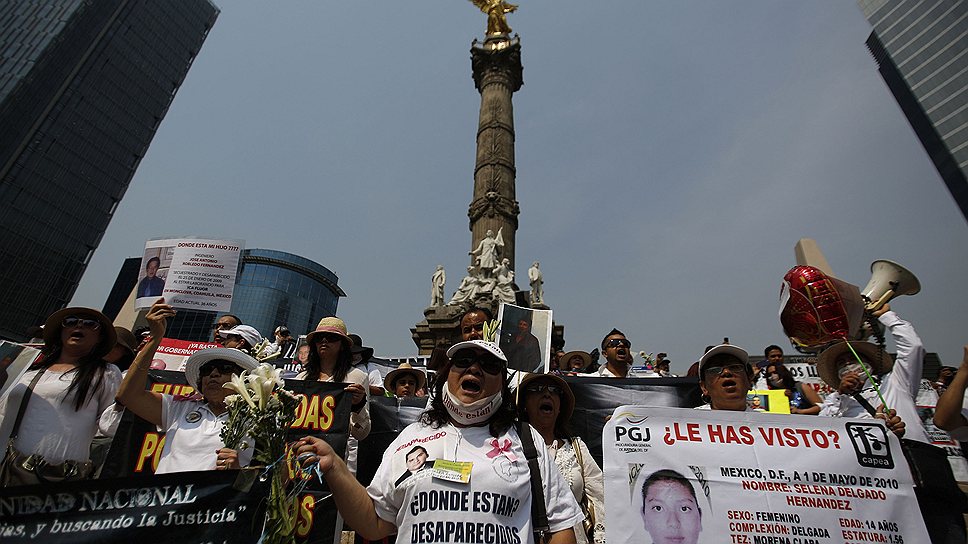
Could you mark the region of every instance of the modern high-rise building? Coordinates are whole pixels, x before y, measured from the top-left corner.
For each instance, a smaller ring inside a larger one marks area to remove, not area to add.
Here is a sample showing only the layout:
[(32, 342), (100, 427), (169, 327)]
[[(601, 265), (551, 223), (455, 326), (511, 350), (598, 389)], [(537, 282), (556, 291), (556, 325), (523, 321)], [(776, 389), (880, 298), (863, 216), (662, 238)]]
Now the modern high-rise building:
[(219, 9), (209, 0), (19, 0), (0, 4), (0, 204), (0, 337), (22, 339), (26, 328), (39, 323), (70, 300), (138, 165), (218, 15)]
[(879, 67), (879, 71), (923, 145), (964, 216), (968, 221), (968, 1), (964, 0), (858, 0), (860, 7), (874, 30), (866, 42)]
[[(314, 330), (320, 318), (336, 315), (339, 297), (346, 296), (338, 284), (338, 277), (327, 268), (311, 260), (286, 252), (264, 249), (246, 249), (242, 254), (230, 312), (258, 330), (264, 335), (271, 336), (276, 326), (287, 325), (295, 336)], [(170, 323), (166, 337), (199, 341), (212, 339), (212, 327), (218, 315), (214, 312), (179, 310)]]

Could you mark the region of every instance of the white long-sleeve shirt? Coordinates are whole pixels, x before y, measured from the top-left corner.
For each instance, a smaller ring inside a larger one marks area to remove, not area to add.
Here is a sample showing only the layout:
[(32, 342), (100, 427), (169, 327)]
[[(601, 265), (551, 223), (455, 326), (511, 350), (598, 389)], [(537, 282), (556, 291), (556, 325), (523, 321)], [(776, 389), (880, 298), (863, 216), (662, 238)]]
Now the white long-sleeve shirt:
[[(897, 348), (896, 359), (892, 370), (882, 376), (879, 388), (888, 407), (895, 410), (905, 424), (905, 438), (911, 439), (930, 444), (931, 441), (923, 425), (916, 408), (916, 402), (923, 366), (925, 350), (919, 337), (911, 324), (901, 319), (891, 310), (881, 315), (878, 319), (888, 329), (895, 341)], [(835, 391), (826, 397), (820, 413), (821, 416), (862, 418), (872, 417), (858, 401), (849, 395), (843, 395)], [(869, 380), (860, 395), (877, 409), (882, 403)]]

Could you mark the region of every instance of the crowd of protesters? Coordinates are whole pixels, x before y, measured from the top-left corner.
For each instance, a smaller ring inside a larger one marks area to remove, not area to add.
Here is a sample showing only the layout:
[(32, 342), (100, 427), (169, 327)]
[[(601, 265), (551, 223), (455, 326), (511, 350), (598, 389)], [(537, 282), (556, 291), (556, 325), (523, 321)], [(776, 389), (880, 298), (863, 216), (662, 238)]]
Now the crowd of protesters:
[[(3, 465), (3, 487), (90, 478), (97, 468), (91, 454), (96, 435), (111, 438), (121, 410), (126, 408), (165, 432), (166, 439), (156, 473), (241, 468), (252, 460), (252, 447), (239, 451), (225, 448), (218, 435), (227, 418), (225, 383), (235, 374), (255, 368), (261, 355), (293, 360), (301, 370), (292, 378), (343, 383), (351, 398), (350, 437), (346, 454), (337, 454), (322, 440), (306, 437), (296, 444), (304, 462), (318, 463), (344, 519), (365, 538), (378, 539), (398, 532), (416, 537), (436, 518), (429, 512), (414, 513), (406, 505), (418, 490), (440, 489), (440, 481), (420, 471), (436, 458), (457, 461), (529, 459), (529, 470), (502, 481), (479, 462), (467, 467), (479, 488), (524, 502), (531, 500), (537, 478), (545, 505), (543, 524), (551, 542), (603, 542), (606, 519), (602, 472), (585, 445), (568, 427), (576, 399), (564, 377), (635, 378), (631, 341), (618, 328), (607, 332), (596, 350), (553, 353), (549, 373), (510, 377), (507, 354), (484, 337), (485, 324), (494, 318), (487, 308), (471, 308), (460, 319), (460, 343), (434, 351), (427, 366), (438, 377), (404, 363), (384, 376), (370, 361), (374, 352), (337, 317), (324, 317), (300, 344), (284, 324), (276, 328), (270, 340), (232, 314), (221, 315), (214, 326), (213, 340), (223, 347), (200, 350), (187, 358), (185, 378), (198, 394), (183, 398), (146, 390), (149, 368), (175, 310), (161, 299), (145, 314), (149, 326), (137, 334), (113, 325), (105, 315), (88, 308), (67, 308), (51, 315), (42, 329), (43, 353), (0, 404), (0, 428), (12, 437)], [(914, 328), (885, 305), (873, 314), (893, 338), (898, 351), (894, 360), (877, 344), (859, 341), (834, 345), (819, 354), (816, 369), (831, 392), (823, 400), (812, 385), (797, 382), (785, 364), (780, 346), (766, 347), (763, 361), (753, 364), (746, 349), (727, 343), (708, 347), (686, 375), (697, 377), (704, 404), (697, 409), (752, 411), (749, 394), (752, 389), (783, 390), (792, 414), (852, 418), (880, 418), (894, 434), (926, 445), (931, 443), (916, 407), (925, 350)], [(355, 479), (356, 448), (370, 431), (369, 398), (383, 395), (400, 398), (426, 395), (429, 407), (419, 421), (404, 429), (387, 451), (373, 481), (366, 488)], [(934, 422), (958, 440), (968, 439), (968, 413), (964, 401), (968, 384), (968, 345), (961, 367), (944, 367), (933, 384), (940, 395)], [(933, 542), (966, 542), (960, 510), (965, 502), (936, 489), (915, 489)], [(677, 473), (652, 475), (642, 488), (643, 500), (650, 504), (680, 488), (691, 490)], [(520, 508), (513, 521), (515, 537), (528, 541), (536, 527), (530, 509)], [(661, 352), (648, 366), (646, 377), (672, 377), (669, 359)], [(642, 513), (645, 526), (655, 540), (661, 523)], [(23, 470), (31, 458), (42, 470)], [(487, 515), (471, 521), (486, 526)]]

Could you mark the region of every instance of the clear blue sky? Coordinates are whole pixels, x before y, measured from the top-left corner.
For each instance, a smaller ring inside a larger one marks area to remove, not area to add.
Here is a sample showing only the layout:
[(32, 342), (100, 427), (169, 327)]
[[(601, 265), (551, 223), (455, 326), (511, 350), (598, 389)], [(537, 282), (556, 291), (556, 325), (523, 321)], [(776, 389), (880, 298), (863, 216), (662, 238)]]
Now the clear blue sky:
[[(878, 73), (864, 43), (871, 29), (854, 2), (773, 0), (659, 2), (624, 0), (602, 3), (523, 0), (508, 22), (522, 39), (525, 86), (515, 94), (517, 195), (521, 208), (516, 254), (520, 278), (532, 260), (541, 260), (547, 301), (566, 330), (566, 348), (591, 350), (613, 326), (627, 332), (635, 350), (666, 351), (678, 373), (724, 336), (756, 353), (769, 343), (788, 345), (777, 318), (780, 279), (794, 263), (793, 246), (800, 237), (816, 238), (839, 278), (864, 286), (871, 261), (886, 257), (912, 268), (924, 285), (920, 296), (899, 298), (894, 306), (948, 364), (957, 364), (968, 335), (961, 312), (968, 304), (965, 279), (968, 227)], [(485, 17), (470, 2), (433, 0), (419, 3), (221, 0), (221, 14), (130, 186), (72, 302), (101, 307), (124, 257), (140, 255), (146, 238), (189, 235), (245, 239), (247, 247), (279, 248), (318, 261), (334, 271), (347, 295), (338, 312), (381, 355), (415, 354), (409, 331), (430, 301), (430, 277), (437, 263), (446, 267), (448, 297), (459, 283), (471, 244), (466, 213), (471, 196), (479, 97), (470, 78), (469, 42), (484, 35)]]

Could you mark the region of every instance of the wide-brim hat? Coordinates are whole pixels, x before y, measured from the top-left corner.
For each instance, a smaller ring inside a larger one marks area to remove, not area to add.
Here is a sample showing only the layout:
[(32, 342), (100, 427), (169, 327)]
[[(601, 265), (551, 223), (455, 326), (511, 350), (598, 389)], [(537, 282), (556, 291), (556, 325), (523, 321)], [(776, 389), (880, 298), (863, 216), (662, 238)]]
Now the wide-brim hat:
[(446, 353), (448, 358), (452, 358), (458, 351), (465, 349), (481, 349), (490, 353), (505, 363), (507, 363), (507, 357), (497, 344), (493, 342), (489, 342), (482, 340), (470, 340), (459, 342), (450, 347)]
[(225, 360), (236, 364), (244, 370), (253, 370), (258, 366), (258, 362), (253, 358), (244, 352), (234, 348), (207, 348), (198, 351), (191, 355), (186, 362), (185, 367), (185, 375), (186, 379), (196, 392), (200, 392), (198, 383), (200, 370), (203, 365), (214, 360)]
[(92, 353), (98, 357), (103, 357), (111, 351), (117, 342), (117, 334), (110, 319), (102, 313), (94, 309), (81, 307), (70, 307), (55, 312), (49, 316), (44, 326), (43, 337), (45, 346), (49, 347), (60, 344), (64, 318), (71, 316), (92, 318), (98, 321), (99, 325), (98, 334), (102, 337)]
[[(850, 351), (846, 340), (836, 343), (820, 352), (816, 366), (819, 375), (824, 382), (835, 389), (840, 387), (840, 380), (836, 363), (837, 359), (843, 354)], [(865, 359), (873, 375), (879, 375), (889, 372), (893, 366), (893, 360), (886, 352), (882, 355), (880, 346), (864, 341), (851, 341), (850, 345)]]
[(752, 369), (749, 363), (749, 356), (747, 351), (735, 345), (727, 344), (720, 344), (712, 348), (703, 355), (699, 362), (699, 373), (700, 377), (704, 376), (704, 371), (709, 362), (716, 356), (722, 354), (730, 355), (740, 360), (743, 364), (747, 366), (748, 372), (752, 373)]
[(570, 370), (570, 362), (573, 357), (578, 356), (583, 360), (582, 370), (588, 368), (592, 361), (591, 355), (587, 352), (578, 350), (565, 353), (559, 360), (559, 369), (564, 365), (568, 366), (568, 370)]
[(337, 317), (324, 317), (319, 322), (316, 329), (306, 335), (306, 342), (311, 345), (314, 343), (314, 339), (317, 334), (324, 333), (329, 333), (339, 335), (346, 341), (349, 346), (352, 346), (352, 340), (347, 333), (347, 328), (344, 321)]
[(115, 326), (114, 328), (116, 333), (117, 341), (116, 343), (129, 350), (133, 354), (135, 354), (140, 343), (136, 336), (128, 329), (123, 327)]
[(371, 347), (363, 346), (362, 338), (356, 334), (348, 334), (351, 342), (351, 353), (356, 354), (362, 354), (362, 361), (367, 361), (374, 355), (374, 349)]
[(573, 413), (575, 405), (575, 398), (574, 394), (566, 382), (560, 376), (553, 374), (531, 373), (523, 378), (517, 388), (518, 394), (518, 410), (520, 415), (525, 412), (525, 403), (528, 393), (526, 388), (530, 383), (543, 380), (552, 382), (562, 389), (560, 413), (558, 417), (566, 420), (570, 419)]
[(423, 371), (413, 368), (408, 362), (403, 362), (398, 367), (398, 368), (388, 373), (384, 380), (385, 389), (392, 392), (392, 385), (394, 381), (404, 374), (412, 374), (415, 376), (417, 383), (416, 389), (418, 390), (424, 387), (426, 382), (426, 378)]

